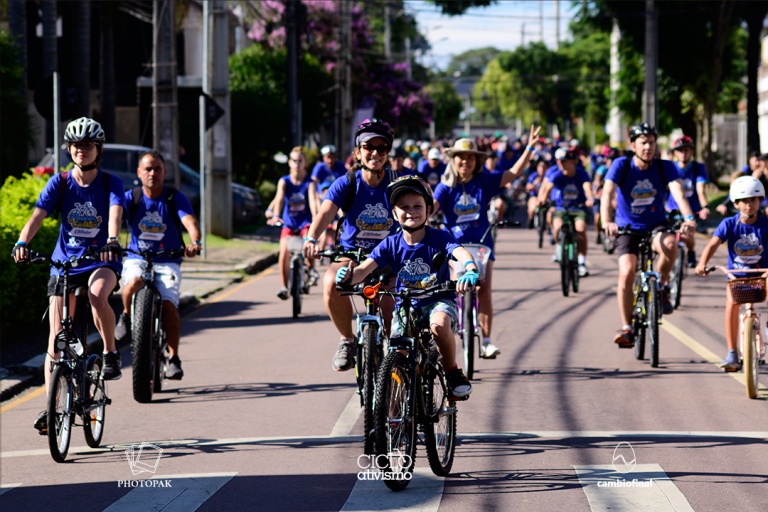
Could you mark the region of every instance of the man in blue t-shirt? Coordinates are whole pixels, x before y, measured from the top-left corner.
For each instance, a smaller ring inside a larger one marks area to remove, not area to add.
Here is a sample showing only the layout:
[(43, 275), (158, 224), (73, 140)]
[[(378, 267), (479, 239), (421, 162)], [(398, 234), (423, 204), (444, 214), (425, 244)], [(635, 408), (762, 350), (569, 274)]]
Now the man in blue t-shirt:
[[(664, 203), (665, 190), (668, 186), (685, 219), (680, 232), (685, 236), (691, 236), (696, 226), (695, 217), (684, 194), (679, 170), (672, 162), (655, 158), (657, 133), (656, 129), (645, 122), (630, 129), (630, 144), (634, 154), (631, 158), (621, 157), (614, 160), (606, 176), (602, 195), (601, 214), (606, 235), (617, 236), (616, 245), (619, 255), (619, 274), (617, 295), (620, 305), (621, 318), (623, 323), (614, 340), (621, 347), (632, 347), (634, 343), (634, 334), (631, 327), (633, 300), (633, 286), (640, 243), (644, 237), (637, 234), (619, 234), (619, 226), (654, 234), (652, 244), (653, 251), (659, 254), (657, 270), (661, 273), (663, 313), (670, 314), (674, 311), (669, 299), (669, 288), (666, 284), (677, 254), (677, 242), (674, 234), (668, 231)], [(617, 200), (616, 217), (614, 222), (607, 222), (613, 218), (611, 204), (608, 200), (615, 192)]]
[[(128, 205), (126, 219), (131, 233), (130, 250), (156, 252), (183, 249), (186, 257), (195, 257), (202, 250), (201, 231), (188, 198), (179, 191), (170, 191), (164, 184), (166, 173), (163, 156), (157, 151), (151, 150), (141, 154), (137, 173), (142, 185), (139, 189), (125, 191), (125, 200)], [(181, 321), (178, 309), (182, 276), (180, 267), (182, 258), (161, 257), (153, 260), (155, 275), (154, 285), (163, 299), (162, 316), (168, 344), (170, 359), (165, 378), (180, 381), (184, 374), (178, 354), (181, 329)], [(129, 252), (124, 263), (122, 299), (124, 309), (120, 316), (114, 335), (118, 340), (129, 338), (131, 334), (131, 316), (133, 295), (145, 284), (142, 277), (147, 262), (138, 255)], [(179, 220), (189, 233), (193, 243), (185, 248), (180, 230)], [(168, 204), (169, 197), (173, 204)]]
[(329, 144), (321, 148), (322, 161), (316, 164), (313, 169), (311, 175), (312, 180), (318, 185), (326, 181), (331, 182), (346, 174), (347, 170), (343, 163), (338, 160), (336, 147)]
[(501, 152), (496, 169), (499, 171), (505, 171), (512, 168), (523, 153), (522, 146), (520, 139), (516, 139), (512, 144), (508, 141), (503, 152)]
[(417, 172), (418, 176), (428, 183), (434, 189), (438, 184), (446, 168), (446, 164), (442, 160), (442, 154), (439, 148), (431, 148), (428, 152), (428, 157), (420, 162)]

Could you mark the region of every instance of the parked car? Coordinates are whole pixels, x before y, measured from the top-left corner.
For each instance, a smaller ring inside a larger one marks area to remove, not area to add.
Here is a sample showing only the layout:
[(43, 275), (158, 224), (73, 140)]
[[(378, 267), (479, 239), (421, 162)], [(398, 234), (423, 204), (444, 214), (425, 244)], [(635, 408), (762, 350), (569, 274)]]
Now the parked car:
[[(104, 144), (100, 168), (121, 178), (127, 191), (141, 184), (136, 173), (141, 153), (152, 149), (142, 146), (119, 144)], [(233, 225), (243, 225), (255, 223), (262, 216), (263, 212), (260, 196), (256, 190), (233, 182), (232, 186), (233, 202)], [(187, 196), (198, 216), (200, 203), (200, 174), (184, 163), (179, 163), (181, 174), (181, 192)], [(38, 165), (39, 171), (53, 173), (54, 165), (54, 157), (52, 152), (49, 148), (48, 152)], [(61, 165), (65, 170), (71, 167), (72, 161), (66, 150), (62, 147), (61, 154)], [(166, 182), (169, 186), (174, 184), (173, 176), (168, 175)]]

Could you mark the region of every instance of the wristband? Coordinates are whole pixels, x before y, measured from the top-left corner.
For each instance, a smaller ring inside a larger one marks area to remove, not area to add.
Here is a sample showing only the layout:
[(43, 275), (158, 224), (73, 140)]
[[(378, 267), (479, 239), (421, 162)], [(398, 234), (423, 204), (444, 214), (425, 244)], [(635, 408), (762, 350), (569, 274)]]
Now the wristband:
[(14, 244), (17, 246), (22, 245), (22, 246), (26, 246), (27, 245), (26, 242), (20, 241), (18, 241)]
[(270, 212), (270, 213), (274, 211), (270, 208), (268, 208), (265, 210), (265, 214), (266, 212)]
[(306, 242), (309, 242), (316, 245), (317, 241), (315, 238), (311, 237), (307, 237), (303, 240)]
[(200, 240), (196, 240), (196, 241), (191, 242), (195, 245), (202, 247), (202, 242)]
[(114, 241), (119, 241), (119, 238), (117, 237), (109, 237), (107, 241), (108, 243)]
[(525, 148), (529, 151), (534, 152), (534, 148), (530, 146), (528, 146)]
[(704, 209), (710, 209), (709, 205), (706, 205), (702, 207), (702, 211)]
[[(468, 263), (464, 265), (464, 268), (465, 272), (471, 272), (469, 271), (479, 272), (479, 268), (476, 263), (472, 261), (473, 262), (466, 262)], [(474, 265), (474, 268), (472, 269), (467, 269), (467, 265), (468, 265), (470, 264)]]
[(684, 221), (693, 221), (695, 220), (695, 216), (693, 215), (686, 215), (684, 219), (686, 220)]

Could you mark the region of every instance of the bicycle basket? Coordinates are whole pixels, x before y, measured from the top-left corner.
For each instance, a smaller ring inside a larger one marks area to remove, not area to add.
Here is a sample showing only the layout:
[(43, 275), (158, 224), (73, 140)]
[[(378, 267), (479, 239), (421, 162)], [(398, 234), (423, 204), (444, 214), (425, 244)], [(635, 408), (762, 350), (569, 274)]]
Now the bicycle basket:
[(302, 252), (303, 246), (303, 239), (299, 236), (288, 236), (287, 239), (287, 250), (292, 253), (297, 252)]
[(757, 303), (766, 302), (766, 277), (750, 277), (748, 278), (741, 278), (729, 279), (728, 282), (733, 300), (734, 304)]
[[(478, 279), (483, 280), (485, 276), (485, 270), (491, 254), (491, 248), (487, 246), (479, 244), (462, 244), (464, 248), (472, 254), (474, 260), (478, 267), (479, 276)], [(463, 268), (461, 271), (455, 271), (455, 277), (456, 279), (464, 274)]]

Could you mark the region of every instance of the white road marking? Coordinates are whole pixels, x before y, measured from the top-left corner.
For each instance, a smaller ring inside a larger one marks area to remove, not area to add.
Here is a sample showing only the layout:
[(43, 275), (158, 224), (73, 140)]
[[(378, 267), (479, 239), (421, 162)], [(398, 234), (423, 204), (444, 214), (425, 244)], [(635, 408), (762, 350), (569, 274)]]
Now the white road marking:
[(444, 485), (444, 478), (435, 476), (429, 468), (415, 468), (412, 479), (405, 491), (401, 492), (392, 492), (382, 481), (370, 480), (358, 480), (345, 504), (341, 509), (341, 512), (354, 511), (376, 512), (408, 510), (414, 512), (437, 512), (441, 501)]
[(345, 408), (334, 426), (330, 436), (348, 436), (354, 427), (362, 411), (360, 404), (360, 396), (356, 391), (350, 398)]
[(11, 483), (9, 484), (4, 484), (0, 485), (0, 495), (4, 494), (9, 491), (13, 489), (22, 485), (21, 483)]
[[(694, 512), (684, 495), (674, 484), (658, 464), (638, 464), (633, 471), (626, 473), (617, 472), (612, 465), (573, 465), (575, 470), (593, 512), (623, 512), (627, 511), (670, 512)], [(623, 484), (625, 486), (609, 486), (616, 483)]]
[(148, 511), (179, 512), (192, 512), (196, 510), (238, 473), (222, 473), (154, 476), (151, 480), (170, 480), (171, 487), (136, 487), (117, 501), (104, 510), (104, 512), (132, 512), (137, 510)]

